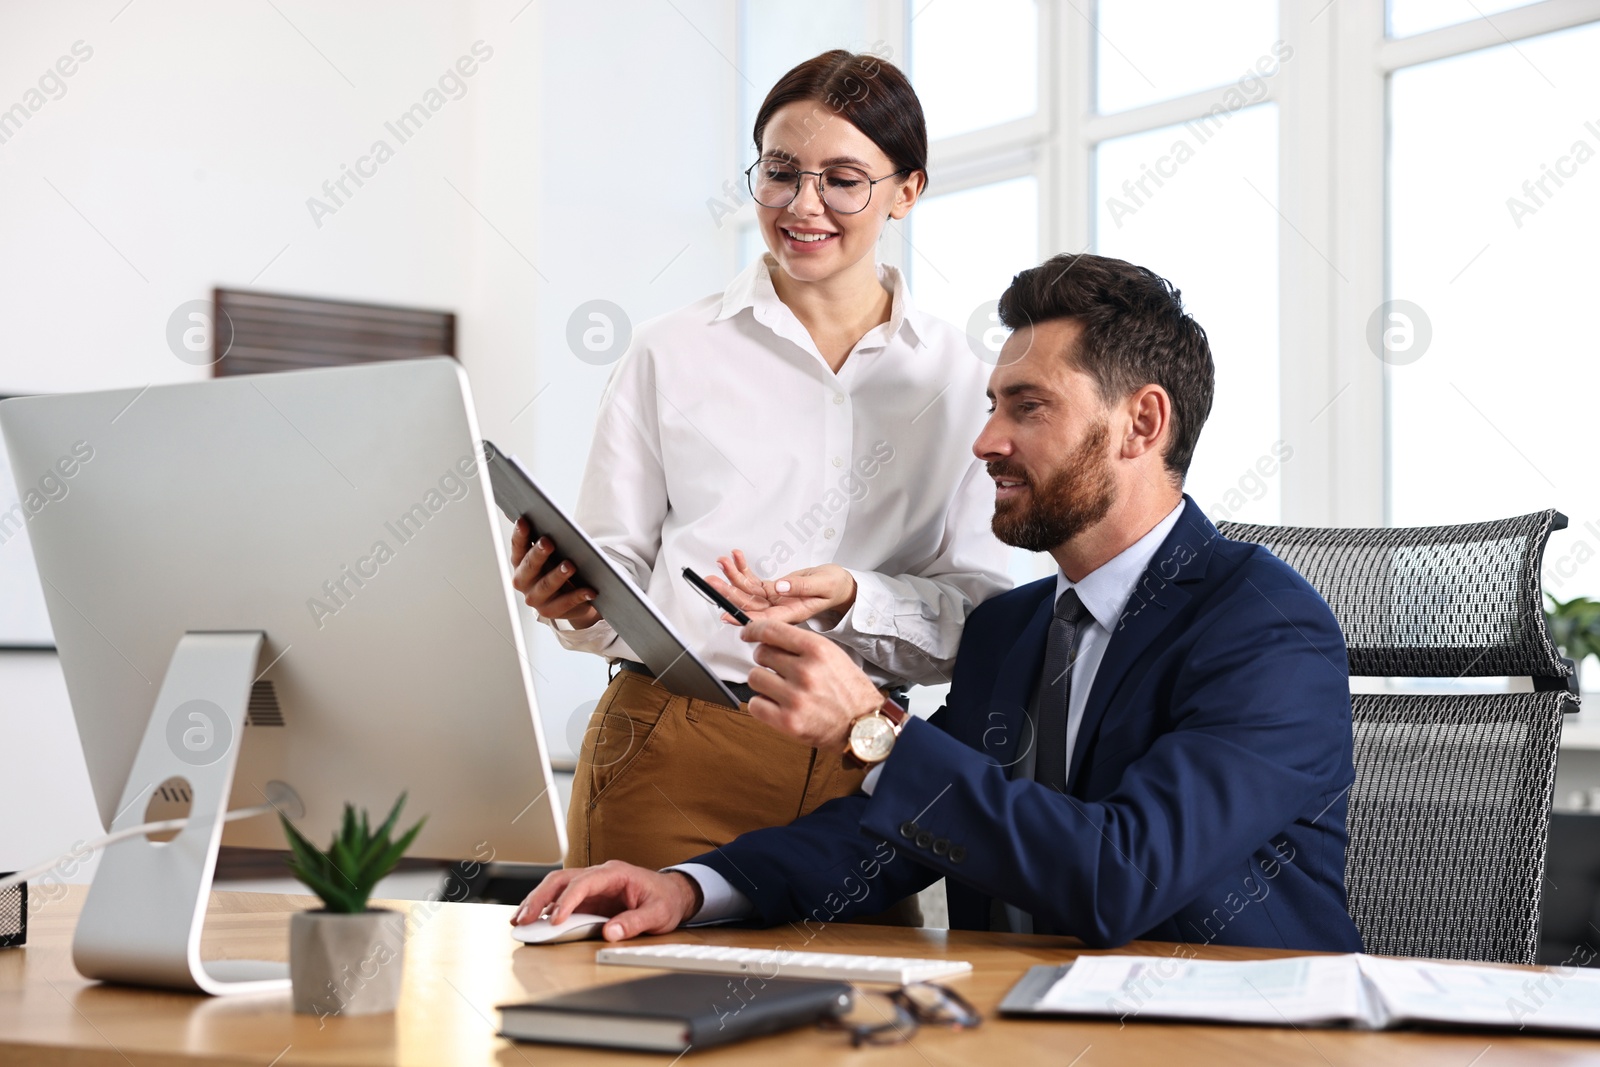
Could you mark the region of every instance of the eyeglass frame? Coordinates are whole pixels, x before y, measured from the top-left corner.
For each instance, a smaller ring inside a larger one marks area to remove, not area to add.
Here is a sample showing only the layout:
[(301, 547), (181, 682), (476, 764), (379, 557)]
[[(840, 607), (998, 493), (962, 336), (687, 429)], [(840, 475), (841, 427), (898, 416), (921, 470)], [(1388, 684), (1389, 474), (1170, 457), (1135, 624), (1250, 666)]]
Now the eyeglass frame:
[(872, 193), (877, 183), (910, 173), (914, 168), (903, 167), (892, 173), (876, 179), (866, 178), (869, 189), (868, 197), (861, 207), (852, 211), (843, 211), (828, 203), (821, 180), (826, 171), (849, 165), (840, 163), (826, 168), (822, 171), (807, 171), (794, 167), (796, 174), (793, 193), (789, 200), (779, 205), (765, 204), (757, 198), (754, 188), (752, 172), (764, 162), (780, 162), (792, 166), (788, 161), (763, 157), (751, 164), (744, 173), (752, 200), (760, 206), (778, 210), (789, 207), (799, 196), (804, 183), (804, 177), (809, 175), (817, 177), (818, 198), (828, 209), (842, 215), (858, 214), (870, 206)]
[[(883, 1046), (909, 1042), (922, 1025), (936, 1025), (958, 1030), (975, 1028), (982, 1023), (982, 1014), (957, 991), (933, 982), (917, 982), (909, 986), (884, 991), (894, 1010), (895, 1018), (881, 1022), (850, 1023), (838, 1018), (826, 1018), (819, 1022), (820, 1028), (849, 1032), (852, 1048), (859, 1048), (865, 1045)], [(934, 990), (953, 1010), (951, 1018), (941, 1018), (921, 1006), (906, 991), (914, 986)]]

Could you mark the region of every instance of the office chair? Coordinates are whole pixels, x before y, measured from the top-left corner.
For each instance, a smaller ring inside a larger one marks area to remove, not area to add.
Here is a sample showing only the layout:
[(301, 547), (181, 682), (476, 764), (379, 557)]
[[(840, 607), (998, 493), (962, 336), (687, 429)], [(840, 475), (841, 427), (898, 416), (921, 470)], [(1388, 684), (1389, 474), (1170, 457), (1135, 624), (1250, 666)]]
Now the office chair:
[[(1352, 695), (1355, 777), (1348, 803), (1347, 893), (1350, 912), (1371, 953), (1532, 964), (1538, 948), (1541, 890), (1562, 714), (1577, 709), (1575, 671), (1549, 638), (1541, 600), (1541, 560), (1549, 532), (1566, 527), (1566, 517), (1551, 510), (1493, 522), (1398, 529), (1322, 529), (1219, 523), (1223, 536), (1264, 545), (1302, 574), (1329, 603), (1345, 635), (1351, 676), (1447, 680), (1430, 691)], [(1480, 693), (1448, 691), (1456, 678), (1487, 676), (1530, 677), (1532, 692)]]

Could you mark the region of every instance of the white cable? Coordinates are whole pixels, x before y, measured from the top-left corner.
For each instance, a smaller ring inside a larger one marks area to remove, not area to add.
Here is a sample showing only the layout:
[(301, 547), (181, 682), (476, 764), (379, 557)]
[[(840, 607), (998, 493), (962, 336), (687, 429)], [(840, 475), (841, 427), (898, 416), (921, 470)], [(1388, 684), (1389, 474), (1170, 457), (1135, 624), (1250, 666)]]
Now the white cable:
[[(181, 830), (191, 822), (194, 816), (151, 822), (115, 831), (84, 845), (77, 846), (69, 853), (0, 879), (0, 892), (49, 871), (67, 858), (82, 859), (79, 848), (92, 852), (122, 840), (142, 834)], [(279, 782), (268, 782), (269, 802), (264, 804), (230, 811), (224, 815), (224, 823), (280, 811), (293, 817), (303, 816), (304, 810), (293, 790)]]

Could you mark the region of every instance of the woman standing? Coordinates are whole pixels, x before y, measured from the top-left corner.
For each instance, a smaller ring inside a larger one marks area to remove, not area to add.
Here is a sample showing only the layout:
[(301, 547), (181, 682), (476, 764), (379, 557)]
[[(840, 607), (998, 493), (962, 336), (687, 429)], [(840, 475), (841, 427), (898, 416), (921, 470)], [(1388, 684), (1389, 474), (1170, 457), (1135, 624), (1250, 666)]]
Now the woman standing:
[[(757, 116), (753, 132), (759, 159), (746, 174), (768, 252), (719, 294), (641, 325), (604, 392), (575, 518), (643, 589), (714, 672), (747, 703), (753, 650), (681, 578), (682, 568), (724, 571), (712, 580), (748, 613), (811, 626), (840, 644), (887, 692), (947, 680), (965, 618), (976, 605), (1006, 587), (1006, 549), (990, 532), (993, 487), (968, 448), (984, 421), (987, 370), (956, 328), (912, 307), (901, 272), (877, 263), (875, 251), (888, 219), (904, 219), (925, 187), (927, 138), (921, 105), (900, 70), (872, 56), (831, 51), (795, 67), (770, 91)], [(589, 602), (593, 595), (546, 537), (531, 547), (525, 521), (513, 537), (514, 586), (568, 647), (621, 662), (594, 713), (578, 764), (568, 818), (568, 866), (586, 866), (616, 858), (657, 869), (755, 829), (784, 823), (858, 787), (864, 773), (775, 732), (739, 709), (676, 695), (657, 683)]]

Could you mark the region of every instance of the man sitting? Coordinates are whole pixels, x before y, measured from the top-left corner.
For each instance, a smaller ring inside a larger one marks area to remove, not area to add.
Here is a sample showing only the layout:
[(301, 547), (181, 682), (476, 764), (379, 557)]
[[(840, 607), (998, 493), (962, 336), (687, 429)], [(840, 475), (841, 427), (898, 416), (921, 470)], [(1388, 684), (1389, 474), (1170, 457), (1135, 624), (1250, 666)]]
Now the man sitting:
[(603, 930), (608, 940), (669, 931), (684, 923), (740, 918), (765, 923), (871, 915), (945, 877), (951, 928), (1068, 934), (1100, 947), (1141, 939), (1357, 952), (1362, 942), (1347, 912), (1344, 885), (1346, 795), (1354, 777), (1346, 650), (1331, 610), (1307, 582), (1263, 547), (1226, 540), (1181, 488), (1212, 399), (1214, 374), (1207, 338), (1168, 283), (1142, 267), (1091, 255), (1061, 255), (1017, 276), (1000, 301), (1001, 321), (1012, 330), (990, 379), (991, 418), (973, 446), (997, 484), (993, 530), (1005, 543), (1053, 556), (1059, 573), (988, 600), (968, 619), (946, 705), (927, 721), (901, 719), (858, 668), (818, 632), (756, 620), (742, 631), (758, 648), (750, 714), (807, 743), (877, 763), (858, 794), (834, 800), (788, 826), (754, 831), (664, 873), (614, 863), (553, 873), (525, 901), (514, 922), (581, 911), (615, 915)]

